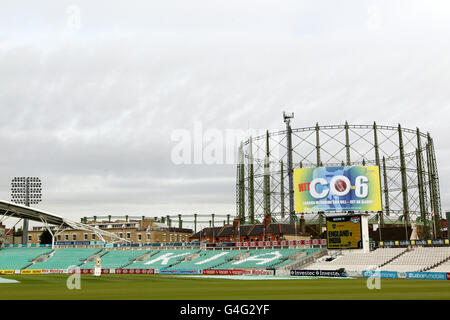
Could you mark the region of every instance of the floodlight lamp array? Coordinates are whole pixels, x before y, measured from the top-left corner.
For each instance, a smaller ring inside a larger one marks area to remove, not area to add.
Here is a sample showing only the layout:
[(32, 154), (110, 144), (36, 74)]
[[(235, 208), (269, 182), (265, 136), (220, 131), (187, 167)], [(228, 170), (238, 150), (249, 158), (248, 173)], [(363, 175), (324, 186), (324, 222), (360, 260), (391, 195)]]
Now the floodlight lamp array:
[(34, 205), (40, 203), (42, 200), (42, 184), (41, 180), (37, 177), (16, 177), (12, 179), (11, 186), (11, 198), (12, 202), (19, 204), (26, 205)]

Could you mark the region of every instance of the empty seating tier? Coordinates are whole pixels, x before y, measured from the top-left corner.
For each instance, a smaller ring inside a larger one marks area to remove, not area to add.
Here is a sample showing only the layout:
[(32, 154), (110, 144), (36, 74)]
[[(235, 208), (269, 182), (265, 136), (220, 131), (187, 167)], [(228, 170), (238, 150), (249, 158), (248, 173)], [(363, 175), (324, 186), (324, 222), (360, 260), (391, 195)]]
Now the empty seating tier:
[(16, 269), (14, 270), (22, 269), (26, 267), (32, 263), (34, 259), (44, 254), (48, 254), (53, 250), (49, 248), (0, 248), (0, 269)]
[(169, 268), (173, 265), (178, 264), (184, 260), (189, 256), (196, 253), (200, 253), (200, 250), (158, 250), (158, 252), (147, 259), (143, 261), (137, 261), (126, 267), (126, 269), (164, 269)]
[(91, 269), (95, 266), (97, 256), (100, 256), (103, 269), (221, 269), (249, 269), (253, 268), (262, 269), (266, 268), (285, 269), (299, 268), (313, 270), (330, 270), (345, 269), (349, 271), (358, 271), (379, 269), (385, 271), (410, 272), (417, 271), (450, 272), (450, 247), (414, 247), (409, 249), (403, 248), (380, 248), (365, 254), (360, 250), (329, 251), (329, 256), (323, 257), (308, 265), (298, 263), (323, 249), (259, 249), (225, 250), (171, 249), (155, 249), (151, 250), (133, 249), (66, 248), (60, 248), (53, 251), (49, 248), (44, 247), (38, 248), (0, 248), (0, 269), (6, 270), (31, 269), (66, 269), (71, 266), (78, 266), (83, 269)]
[(171, 267), (171, 269), (207, 269), (220, 268), (220, 266), (226, 263), (231, 260), (238, 255), (243, 253), (245, 251), (237, 250), (226, 250), (222, 251), (214, 250), (208, 251), (202, 251), (198, 257), (190, 261), (184, 261)]
[(448, 260), (437, 266), (428, 271), (432, 272), (443, 272), (450, 273), (450, 259), (448, 259)]
[(272, 268), (291, 263), (302, 258), (301, 256), (294, 260), (289, 260), (289, 257), (296, 253), (300, 252), (304, 252), (306, 256), (311, 253), (315, 252), (319, 249), (312, 249), (311, 251), (307, 251), (311, 249), (280, 249), (276, 250), (247, 250), (250, 254), (249, 256), (239, 260), (234, 260), (226, 263), (222, 265), (220, 265), (220, 269), (231, 269), (254, 268)]
[[(136, 258), (149, 252), (148, 250), (113, 250), (109, 251), (100, 253), (101, 257), (101, 267), (104, 269), (110, 269), (121, 268), (128, 265), (133, 262)], [(87, 262), (81, 266), (81, 269), (93, 269), (96, 263), (95, 259), (92, 261)]]
[(343, 268), (347, 270), (356, 271), (375, 269), (405, 252), (406, 248), (381, 248), (368, 253), (364, 253), (360, 251), (342, 251), (342, 254), (331, 261), (326, 261), (326, 257), (304, 268), (308, 270), (335, 270)]
[(421, 271), (432, 267), (446, 260), (450, 257), (450, 247), (418, 247), (407, 252), (401, 256), (381, 268), (381, 270), (389, 271), (408, 272)]
[(87, 258), (101, 251), (100, 249), (80, 248), (63, 248), (59, 249), (56, 249), (54, 253), (45, 261), (41, 262), (37, 262), (26, 269), (66, 269), (71, 266), (78, 266), (84, 262)]

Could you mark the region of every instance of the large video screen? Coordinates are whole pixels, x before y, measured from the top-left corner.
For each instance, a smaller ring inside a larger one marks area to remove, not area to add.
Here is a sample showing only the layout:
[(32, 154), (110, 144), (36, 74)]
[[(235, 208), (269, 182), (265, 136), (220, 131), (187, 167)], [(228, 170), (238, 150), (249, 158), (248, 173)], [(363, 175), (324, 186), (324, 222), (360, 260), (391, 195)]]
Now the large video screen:
[(361, 220), (361, 216), (353, 216), (327, 217), (326, 221), (327, 229), (327, 245), (328, 249), (358, 249), (362, 248), (362, 237)]
[(340, 166), (338, 167), (322, 167), (294, 169), (294, 180), (295, 212), (300, 213), (325, 212), (366, 211), (382, 211), (381, 202), (379, 166)]

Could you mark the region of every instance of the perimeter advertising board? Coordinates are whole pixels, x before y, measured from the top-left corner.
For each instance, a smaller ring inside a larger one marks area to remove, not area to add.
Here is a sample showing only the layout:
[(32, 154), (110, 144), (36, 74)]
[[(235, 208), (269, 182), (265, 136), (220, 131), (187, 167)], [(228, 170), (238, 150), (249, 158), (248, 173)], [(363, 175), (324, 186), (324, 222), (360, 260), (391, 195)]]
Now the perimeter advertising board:
[(362, 248), (363, 244), (362, 238), (362, 221), (361, 216), (357, 215), (354, 216), (350, 215), (349, 216), (327, 217), (326, 221), (327, 229), (327, 249), (358, 249)]
[(15, 274), (15, 270), (0, 270), (0, 275), (11, 275)]
[(164, 274), (181, 275), (198, 274), (202, 274), (202, 270), (196, 269), (160, 269), (159, 272), (159, 274)]
[(320, 212), (370, 211), (382, 211), (381, 198), (379, 168), (378, 166), (342, 166), (338, 167), (323, 167), (294, 169), (295, 210), (297, 213)]
[(347, 275), (345, 271), (331, 270), (290, 270), (290, 276), (294, 276), (315, 277), (347, 277)]
[(42, 274), (42, 270), (40, 269), (27, 269), (23, 270), (20, 270), (20, 274), (23, 275), (33, 275)]

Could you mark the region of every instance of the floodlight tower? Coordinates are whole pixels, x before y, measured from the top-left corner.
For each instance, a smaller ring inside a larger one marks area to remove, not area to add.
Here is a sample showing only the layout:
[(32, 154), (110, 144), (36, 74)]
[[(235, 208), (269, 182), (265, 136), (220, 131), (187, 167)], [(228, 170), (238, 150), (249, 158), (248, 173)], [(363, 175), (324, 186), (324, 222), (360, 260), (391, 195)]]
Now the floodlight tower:
[(290, 224), (294, 224), (296, 220), (294, 204), (294, 191), (293, 187), (294, 183), (293, 174), (293, 165), (292, 154), (293, 150), (292, 145), (292, 130), (290, 125), (290, 121), (294, 118), (294, 113), (289, 113), (283, 112), (283, 119), (286, 124), (287, 144), (287, 155), (288, 165), (287, 163), (288, 168), (289, 192), (289, 206), (290, 220)]
[[(27, 206), (34, 205), (40, 203), (42, 199), (42, 184), (40, 179), (36, 177), (16, 177), (12, 179), (11, 186), (11, 198), (12, 202), (23, 205)], [(23, 227), (22, 240), (22, 244), (26, 244), (28, 241), (28, 227), (29, 222), (28, 219), (24, 219)]]

